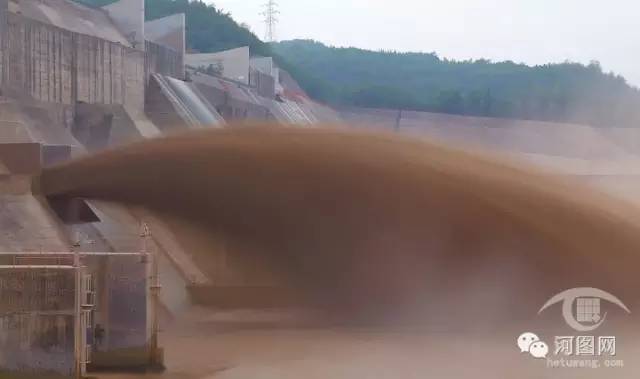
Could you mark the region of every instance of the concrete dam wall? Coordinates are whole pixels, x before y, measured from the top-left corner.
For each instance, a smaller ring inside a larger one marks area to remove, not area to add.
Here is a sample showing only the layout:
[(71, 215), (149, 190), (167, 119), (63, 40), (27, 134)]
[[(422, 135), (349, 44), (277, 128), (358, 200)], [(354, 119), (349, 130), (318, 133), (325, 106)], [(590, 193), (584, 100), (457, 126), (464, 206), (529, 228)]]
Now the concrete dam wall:
[(6, 13), (2, 45), (2, 87), (13, 94), (25, 94), (37, 100), (51, 103), (74, 104), (78, 102), (127, 105), (130, 109), (143, 109), (145, 58), (143, 51), (133, 49), (114, 42), (69, 31), (12, 13)]

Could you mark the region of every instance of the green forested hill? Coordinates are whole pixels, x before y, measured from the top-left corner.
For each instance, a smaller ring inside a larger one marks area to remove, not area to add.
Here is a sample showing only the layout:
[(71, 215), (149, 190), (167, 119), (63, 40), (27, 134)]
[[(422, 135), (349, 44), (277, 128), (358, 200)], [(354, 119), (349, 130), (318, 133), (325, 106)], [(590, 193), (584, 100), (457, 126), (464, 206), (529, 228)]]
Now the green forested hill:
[(494, 63), (486, 60), (468, 61), (453, 61), (442, 59), (435, 54), (413, 53), (378, 52), (352, 48), (333, 48), (311, 40), (295, 40), (274, 44), (272, 48), (293, 65), (310, 72), (334, 85), (330, 92), (321, 95), (334, 102), (364, 106), (425, 110), (461, 114), (574, 122), (606, 126), (633, 124), (638, 118), (640, 102), (640, 92), (627, 84), (623, 78), (612, 74), (604, 73), (597, 62), (587, 65), (572, 63), (554, 64), (532, 67), (511, 62)]

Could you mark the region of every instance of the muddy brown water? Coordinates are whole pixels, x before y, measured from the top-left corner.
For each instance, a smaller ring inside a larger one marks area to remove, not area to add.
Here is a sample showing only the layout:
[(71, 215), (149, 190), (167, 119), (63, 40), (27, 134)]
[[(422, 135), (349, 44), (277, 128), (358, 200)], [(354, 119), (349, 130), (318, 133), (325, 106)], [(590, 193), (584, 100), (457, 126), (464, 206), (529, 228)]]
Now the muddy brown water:
[[(340, 320), (352, 326), (382, 328), (386, 331), (415, 327), (402, 335), (425, 337), (403, 345), (398, 338), (382, 339), (373, 349), (388, 357), (414, 357), (417, 372), (429, 372), (425, 364), (442, 376), (472, 377), (474, 363), (481, 377), (499, 368), (495, 360), (507, 359), (505, 374), (532, 367), (533, 363), (513, 363), (522, 356), (512, 353), (518, 328), (559, 325), (559, 312), (536, 316), (541, 305), (554, 294), (572, 287), (597, 287), (617, 295), (631, 309), (640, 302), (639, 283), (640, 214), (634, 206), (585, 187), (575, 180), (541, 174), (531, 167), (513, 164), (498, 156), (460, 150), (432, 142), (414, 140), (391, 134), (352, 132), (331, 128), (308, 129), (248, 127), (200, 131), (139, 142), (45, 169), (36, 183), (45, 195), (100, 199), (146, 207), (224, 235), (226, 239), (255, 247), (237, 252), (239, 258), (264, 267), (277, 281), (315, 308), (327, 310), (332, 320)], [(367, 365), (396, 372), (407, 362), (378, 366), (386, 360), (373, 360)], [(346, 340), (321, 346), (353, 346), (353, 332), (345, 332)], [(551, 371), (521, 377), (555, 377), (558, 371)], [(617, 320), (633, 329), (632, 316)], [(423, 342), (422, 354), (407, 353)], [(464, 356), (471, 365), (455, 364)], [(328, 347), (319, 356), (324, 357), (335, 348)], [(332, 377), (361, 377), (357, 370), (350, 375)], [(271, 335), (275, 347), (281, 342)]]

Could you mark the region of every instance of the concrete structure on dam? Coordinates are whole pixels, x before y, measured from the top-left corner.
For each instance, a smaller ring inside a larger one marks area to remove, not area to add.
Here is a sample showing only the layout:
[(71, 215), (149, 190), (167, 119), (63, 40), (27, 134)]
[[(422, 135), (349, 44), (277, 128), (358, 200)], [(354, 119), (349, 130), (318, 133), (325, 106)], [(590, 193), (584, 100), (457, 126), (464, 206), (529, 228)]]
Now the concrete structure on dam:
[(330, 108), (310, 99), (288, 74), (277, 66), (271, 57), (251, 56), (249, 46), (216, 53), (196, 54), (186, 54), (186, 68), (189, 78), (225, 119), (234, 120), (249, 118), (277, 121), (282, 123), (307, 125), (322, 122), (338, 122), (340, 118), (336, 112)]
[(148, 38), (145, 33), (144, 6), (144, 0), (121, 0), (105, 6), (103, 8), (122, 34), (124, 35), (131, 47), (140, 49), (144, 48), (145, 38)]
[[(96, 201), (49, 199), (39, 196), (32, 186), (30, 177), (44, 167), (81, 155), (141, 139), (189, 128), (219, 127), (242, 118), (306, 124), (337, 118), (337, 113), (308, 99), (280, 97), (277, 68), (266, 58), (242, 66), (246, 80), (237, 81), (185, 67), (185, 17), (181, 14), (145, 22), (143, 0), (122, 0), (96, 10), (67, 0), (0, 0), (0, 221), (2, 229), (0, 240), (0, 374), (6, 371), (27, 375), (80, 376), (93, 369), (149, 366), (162, 362), (162, 351), (158, 344), (158, 319), (168, 319), (191, 307), (193, 293), (199, 299), (204, 289), (212, 289), (220, 304), (235, 305), (255, 304), (272, 283), (255, 274), (255, 267), (246, 268), (226, 258), (233, 251), (216, 236), (207, 236), (143, 210)], [(205, 252), (193, 242), (205, 238), (212, 238)], [(215, 256), (214, 264), (202, 265), (205, 256)], [(160, 278), (161, 292), (155, 278)]]
[(250, 66), (250, 51), (248, 46), (246, 46), (215, 53), (209, 53), (187, 54), (186, 59), (186, 63), (190, 66), (196, 68), (202, 68), (207, 69), (211, 67), (223, 77), (238, 82), (245, 84), (249, 84), (249, 79), (248, 75)]
[[(174, 73), (174, 77), (184, 80), (184, 69), (186, 49), (185, 31), (186, 27), (185, 14), (177, 14), (143, 23), (144, 33), (147, 43), (146, 49), (148, 59), (158, 54), (148, 54), (152, 51), (157, 50), (162, 50), (158, 46), (171, 48), (176, 54), (174, 59), (165, 57), (155, 58), (158, 64), (165, 64), (169, 63), (171, 66), (170, 70)], [(154, 71), (162, 72), (168, 69), (162, 67)]]

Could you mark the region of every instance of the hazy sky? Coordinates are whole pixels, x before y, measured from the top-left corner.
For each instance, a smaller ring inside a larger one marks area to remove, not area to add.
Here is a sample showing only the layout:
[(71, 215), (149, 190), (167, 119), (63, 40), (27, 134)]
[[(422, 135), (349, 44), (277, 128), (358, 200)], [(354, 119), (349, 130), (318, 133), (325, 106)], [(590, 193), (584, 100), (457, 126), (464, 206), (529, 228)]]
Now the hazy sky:
[[(640, 2), (635, 0), (379, 0), (278, 0), (281, 15), (277, 30), (277, 39), (309, 38), (337, 46), (352, 46), (376, 50), (381, 49), (434, 52), (440, 56), (454, 59), (483, 58), (538, 64), (568, 60), (586, 63), (592, 60), (600, 61), (604, 69), (623, 75), (630, 83), (640, 86)], [(265, 26), (260, 15), (261, 5), (267, 0), (207, 0), (230, 13), (239, 22), (246, 22), (259, 37), (263, 38)]]

